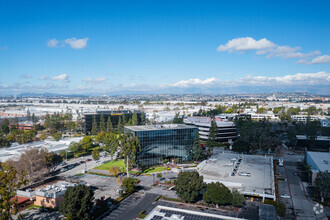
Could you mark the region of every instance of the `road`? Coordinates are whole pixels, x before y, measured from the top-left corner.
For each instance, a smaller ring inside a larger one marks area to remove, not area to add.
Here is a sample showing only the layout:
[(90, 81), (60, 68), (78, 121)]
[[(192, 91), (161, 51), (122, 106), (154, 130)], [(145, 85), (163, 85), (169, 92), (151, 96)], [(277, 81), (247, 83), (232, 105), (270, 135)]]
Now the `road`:
[(316, 203), (310, 199), (308, 197), (302, 182), (299, 176), (295, 175), (297, 172), (297, 164), (296, 166), (298, 160), (303, 161), (303, 155), (289, 155), (287, 151), (283, 157), (284, 161), (284, 167), (277, 166), (277, 173), (283, 177), (284, 181), (280, 180), (278, 181), (279, 191), (279, 195), (286, 194), (290, 195), (290, 199), (280, 198), (280, 201), (285, 203), (287, 207), (287, 212), (286, 219), (300, 219), (304, 220), (313, 219), (323, 219), (325, 217), (325, 213), (323, 213), (316, 215), (313, 209)]

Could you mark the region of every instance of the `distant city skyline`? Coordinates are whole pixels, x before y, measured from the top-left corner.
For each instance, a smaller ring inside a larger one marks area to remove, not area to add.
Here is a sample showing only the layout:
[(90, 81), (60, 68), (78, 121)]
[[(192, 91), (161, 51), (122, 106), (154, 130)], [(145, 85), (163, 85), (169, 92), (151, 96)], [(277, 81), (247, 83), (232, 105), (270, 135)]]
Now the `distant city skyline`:
[(210, 93), (214, 94), (292, 92), (306, 92), (330, 95), (330, 1), (248, 1), (223, 2), (219, 1), (97, 1), (58, 1), (54, 2), (42, 1), (0, 1), (1, 14), (0, 31), (0, 94), (43, 93), (101, 95), (128, 94), (159, 94)]

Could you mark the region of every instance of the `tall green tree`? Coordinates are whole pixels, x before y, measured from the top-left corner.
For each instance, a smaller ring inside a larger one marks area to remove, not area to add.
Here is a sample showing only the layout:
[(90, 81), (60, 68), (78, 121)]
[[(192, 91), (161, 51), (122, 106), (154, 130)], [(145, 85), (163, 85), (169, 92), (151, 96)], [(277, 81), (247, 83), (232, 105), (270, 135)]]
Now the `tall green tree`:
[(245, 202), (245, 197), (241, 194), (239, 193), (237, 189), (233, 189), (232, 194), (232, 205), (240, 207), (243, 206), (244, 200)]
[(209, 130), (209, 134), (208, 138), (206, 142), (206, 147), (208, 148), (207, 151), (209, 157), (210, 155), (210, 153), (213, 148), (217, 146), (216, 137), (218, 133), (218, 129), (217, 125), (215, 121), (211, 121), (211, 126)]
[(5, 134), (8, 134), (10, 132), (9, 125), (9, 120), (6, 118), (4, 118), (2, 123), (1, 126), (1, 132)]
[(81, 140), (80, 140), (79, 144), (80, 144), (82, 148), (86, 153), (93, 145), (93, 141), (91, 137), (90, 136), (86, 136)]
[(139, 140), (137, 136), (135, 137), (130, 133), (126, 133), (128, 134), (123, 135), (120, 142), (121, 144), (121, 152), (123, 157), (124, 157), (126, 165), (127, 177), (129, 177), (129, 170), (134, 164), (135, 166), (136, 159), (136, 155), (138, 151), (140, 151), (141, 146), (140, 145)]
[(97, 122), (96, 121), (95, 115), (93, 118), (93, 122), (91, 132), (92, 135), (97, 135), (99, 131)]
[(119, 117), (117, 128), (117, 131), (121, 133), (125, 132), (124, 131), (124, 123), (123, 125), (122, 117)]
[(215, 183), (214, 182), (207, 184), (207, 185), (206, 189), (203, 195), (203, 200), (208, 203), (211, 203), (217, 205), (221, 205), (230, 204), (232, 201), (232, 195), (230, 191), (226, 186), (221, 183), (217, 182)]
[(315, 184), (319, 192), (321, 197), (321, 201), (322, 203), (324, 202), (324, 198), (329, 198), (330, 196), (330, 173), (327, 171), (323, 172), (319, 172), (315, 180)]
[(200, 176), (198, 172), (196, 171), (192, 171), (194, 172), (180, 172), (178, 176), (177, 180), (174, 181), (176, 193), (183, 201), (188, 202), (195, 202), (197, 199), (201, 191), (204, 189), (203, 176)]
[(138, 116), (136, 111), (134, 109), (134, 112), (132, 118), (132, 124), (133, 126), (138, 125)]
[(145, 125), (146, 123), (146, 117), (144, 112), (141, 112), (141, 125)]
[(96, 149), (92, 151), (92, 157), (94, 161), (99, 159), (100, 158), (99, 149)]
[(74, 187), (69, 187), (65, 192), (63, 201), (61, 204), (60, 208), (60, 212), (65, 216), (75, 220), (87, 220), (91, 219), (91, 210), (93, 205), (94, 193), (91, 189), (91, 188), (85, 185), (78, 185)]
[(13, 210), (15, 215), (17, 211), (17, 199), (12, 200), (10, 199), (16, 195), (16, 191), (23, 185), (27, 184), (27, 181), (25, 177), (26, 175), (24, 171), (20, 172), (17, 171), (11, 166), (6, 163), (0, 163), (0, 197), (0, 219), (12, 219), (11, 213)]
[(29, 109), (28, 108), (26, 117), (27, 121), (30, 121), (31, 119), (31, 113)]
[(32, 115), (32, 120), (33, 124), (35, 124), (39, 121), (38, 120), (34, 113)]
[(198, 159), (202, 159), (202, 150), (200, 142), (199, 132), (198, 129), (195, 133), (195, 136), (193, 144), (193, 156), (196, 161), (198, 161)]
[(101, 131), (105, 132), (106, 131), (106, 127), (105, 118), (103, 114), (101, 114), (100, 119), (100, 130), (98, 131), (102, 132)]
[(111, 116), (109, 114), (107, 121), (107, 130), (105, 131), (110, 132), (114, 131), (113, 130), (113, 125), (111, 120)]

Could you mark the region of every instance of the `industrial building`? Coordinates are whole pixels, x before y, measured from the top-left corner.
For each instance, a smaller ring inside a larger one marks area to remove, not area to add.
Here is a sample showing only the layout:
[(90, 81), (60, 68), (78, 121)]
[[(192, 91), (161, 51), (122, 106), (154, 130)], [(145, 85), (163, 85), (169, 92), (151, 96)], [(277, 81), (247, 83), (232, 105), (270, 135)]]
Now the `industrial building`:
[(315, 178), (316, 178), (318, 173), (328, 171), (329, 173), (330, 167), (330, 153), (328, 152), (318, 152), (306, 151), (305, 156), (305, 160), (307, 164), (311, 167), (311, 182), (314, 186)]
[(154, 125), (132, 126), (125, 126), (124, 131), (125, 133), (129, 132), (138, 137), (141, 145), (141, 151), (137, 153), (137, 164), (141, 166), (149, 166), (155, 164), (163, 163), (164, 159), (170, 161), (176, 159), (180, 162), (190, 160), (192, 156), (192, 147), (194, 139), (195, 132), (197, 131), (197, 127), (181, 124), (167, 124), (163, 125)]
[[(232, 143), (233, 141), (236, 137), (236, 130), (235, 125), (233, 122), (219, 118), (215, 118), (214, 122), (215, 121), (218, 128), (218, 133), (216, 139), (217, 142), (221, 143), (223, 142)], [(209, 135), (209, 131), (211, 126), (211, 121), (213, 120), (209, 117), (190, 117), (184, 119), (184, 123), (188, 125), (192, 125), (197, 127), (199, 131), (200, 138), (203, 140), (207, 140)]]
[(205, 160), (197, 166), (199, 174), (203, 176), (206, 183), (215, 182), (221, 182), (230, 189), (236, 189), (243, 194), (249, 196), (254, 196), (276, 200), (275, 191), (273, 160), (272, 157), (253, 155), (247, 155), (231, 153), (225, 153), (219, 149), (214, 149), (214, 153), (209, 160)]

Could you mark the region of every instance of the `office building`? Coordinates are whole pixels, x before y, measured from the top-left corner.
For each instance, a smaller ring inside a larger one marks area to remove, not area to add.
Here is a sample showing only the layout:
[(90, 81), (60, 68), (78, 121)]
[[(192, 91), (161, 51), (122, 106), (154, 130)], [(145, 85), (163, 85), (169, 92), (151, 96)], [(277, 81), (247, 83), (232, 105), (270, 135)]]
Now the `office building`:
[(171, 161), (177, 159), (178, 162), (181, 162), (191, 160), (192, 154), (192, 147), (194, 139), (195, 132), (197, 131), (197, 127), (181, 124), (167, 124), (163, 125), (154, 125), (132, 126), (124, 126), (124, 133), (131, 132), (134, 136), (138, 136), (141, 147), (141, 151), (137, 153), (137, 164), (140, 166), (149, 166), (155, 164), (163, 163), (164, 160)]
[[(92, 125), (95, 117), (95, 119), (97, 124), (99, 127), (100, 123), (101, 115), (103, 115), (105, 120), (105, 124), (107, 122), (110, 117), (113, 127), (115, 128), (117, 127), (120, 116), (123, 119), (124, 116), (127, 122), (132, 116), (134, 111), (128, 110), (97, 110), (94, 112), (83, 113), (84, 125), (84, 129), (86, 133), (90, 133), (92, 129)], [(140, 123), (141, 112), (137, 110), (138, 118), (138, 119)]]
[(319, 172), (323, 172), (328, 171), (329, 173), (330, 167), (330, 153), (328, 152), (318, 152), (306, 151), (305, 156), (305, 160), (308, 166), (309, 165), (311, 169), (311, 180), (312, 185), (314, 185), (316, 177)]
[[(216, 138), (217, 142), (221, 143), (225, 142), (230, 143), (236, 138), (236, 130), (235, 125), (233, 122), (219, 118), (215, 118), (215, 121), (218, 128), (218, 133)], [(203, 140), (207, 140), (209, 135), (209, 131), (211, 126), (211, 123), (212, 119), (208, 117), (190, 117), (184, 119), (184, 123), (188, 125), (192, 125), (197, 127), (199, 131), (200, 138)]]

